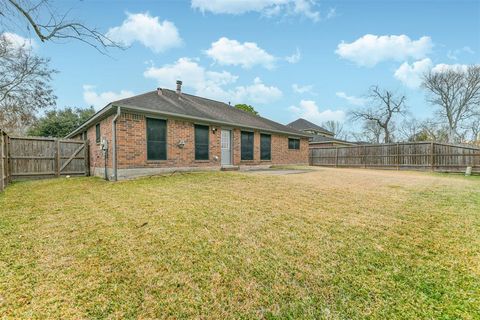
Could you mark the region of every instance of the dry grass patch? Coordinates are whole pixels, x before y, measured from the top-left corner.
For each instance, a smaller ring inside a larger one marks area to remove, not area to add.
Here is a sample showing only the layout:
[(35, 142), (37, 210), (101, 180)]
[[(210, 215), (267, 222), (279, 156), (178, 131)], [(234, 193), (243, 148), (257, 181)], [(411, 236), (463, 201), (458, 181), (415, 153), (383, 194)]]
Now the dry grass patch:
[(472, 319), (480, 317), (480, 180), (430, 174), (353, 170), (318, 169), (313, 172), (282, 176), (234, 173), (195, 173), (111, 183), (93, 178), (50, 180), (20, 183), (10, 186), (0, 198), (0, 316), (8, 318), (278, 318), (334, 319), (355, 318), (417, 318)]

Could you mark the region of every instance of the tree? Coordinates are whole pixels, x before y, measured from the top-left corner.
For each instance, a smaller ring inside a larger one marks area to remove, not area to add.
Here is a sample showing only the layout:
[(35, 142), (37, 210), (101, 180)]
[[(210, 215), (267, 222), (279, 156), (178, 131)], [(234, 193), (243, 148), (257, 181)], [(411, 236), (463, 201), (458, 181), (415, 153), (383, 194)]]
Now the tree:
[(400, 125), (398, 129), (398, 130), (401, 140), (406, 141), (413, 142), (418, 141), (420, 140), (416, 140), (419, 138), (419, 134), (422, 130), (421, 125), (421, 123), (414, 118), (409, 118), (411, 119), (405, 119)]
[(378, 123), (378, 122), (370, 120), (366, 120), (368, 121), (365, 121), (362, 128), (362, 133), (358, 136), (357, 134), (357, 140), (362, 141), (366, 141), (372, 143), (380, 143), (382, 138), (383, 130)]
[(373, 121), (364, 121), (362, 125), (361, 131), (354, 131), (348, 132), (352, 138), (351, 140), (356, 141), (362, 143), (372, 143), (376, 144), (380, 143), (383, 139), (383, 131), (381, 127), (379, 127), (377, 123)]
[(359, 110), (355, 110), (350, 113), (353, 120), (363, 120), (373, 129), (379, 129), (371, 126), (373, 121), (382, 131), (383, 135), (383, 142), (386, 143), (392, 142), (392, 135), (394, 128), (394, 117), (398, 115), (404, 115), (406, 111), (405, 100), (406, 102), (406, 96), (398, 96), (394, 93), (392, 91), (381, 89), (377, 86), (373, 86), (370, 90), (368, 96), (371, 104), (367, 107)]
[(51, 41), (62, 41), (70, 39), (78, 40), (91, 46), (103, 53), (109, 47), (120, 47), (120, 45), (113, 41), (97, 30), (89, 27), (78, 21), (69, 20), (68, 15), (69, 12), (61, 13), (52, 4), (52, 0), (39, 0), (35, 1), (29, 0), (4, 0), (0, 2), (0, 17), (1, 15), (0, 26), (4, 29), (16, 30), (23, 27), (28, 30), (32, 29), (35, 34), (42, 42)]
[(49, 60), (37, 56), (28, 48), (24, 46), (19, 46), (7, 39), (4, 35), (0, 35), (0, 127), (11, 133), (22, 133), (25, 129), (34, 122), (36, 114), (39, 110), (54, 106), (56, 101), (56, 97), (53, 93), (50, 83), (54, 70), (50, 69), (49, 64)]
[(255, 110), (253, 106), (245, 104), (236, 104), (234, 107), (241, 110), (252, 113), (256, 115), (258, 115), (258, 112)]
[(450, 68), (439, 71), (431, 71), (424, 75), (422, 86), (428, 91), (428, 95), (427, 100), (432, 104), (440, 107), (438, 113), (442, 121), (448, 125), (448, 142), (452, 143), (460, 141), (460, 135), (458, 131), (462, 123), (469, 119), (478, 110), (480, 102), (480, 66), (468, 66), (466, 70), (458, 68)]
[(467, 123), (466, 122), (465, 128), (469, 134), (468, 133), (469, 141), (467, 142), (470, 142), (474, 144), (480, 144), (480, 114), (473, 116)]
[(324, 122), (322, 123), (322, 127), (333, 133), (335, 138), (340, 138), (344, 136), (343, 124), (338, 121), (329, 120), (329, 121)]
[(431, 119), (428, 119), (420, 123), (420, 131), (417, 135), (416, 141), (425, 141), (444, 142), (448, 142), (448, 128), (443, 124)]
[(36, 122), (28, 131), (28, 135), (35, 136), (58, 137), (64, 137), (82, 124), (96, 112), (93, 107), (83, 109), (81, 108), (66, 108), (62, 110), (53, 110), (49, 111)]

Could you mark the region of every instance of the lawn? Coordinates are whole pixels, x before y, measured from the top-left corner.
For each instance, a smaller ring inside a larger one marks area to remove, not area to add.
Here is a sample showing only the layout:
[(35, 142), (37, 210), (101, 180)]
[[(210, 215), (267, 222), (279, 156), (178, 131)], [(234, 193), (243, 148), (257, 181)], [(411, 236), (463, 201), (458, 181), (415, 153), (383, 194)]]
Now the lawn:
[(114, 319), (123, 318), (280, 319), (358, 319), (480, 319), (480, 179), (424, 173), (396, 172), (319, 168), (312, 172), (286, 175), (270, 175), (263, 173), (192, 173), (111, 183), (95, 178), (74, 178), (14, 183), (0, 196), (0, 318)]

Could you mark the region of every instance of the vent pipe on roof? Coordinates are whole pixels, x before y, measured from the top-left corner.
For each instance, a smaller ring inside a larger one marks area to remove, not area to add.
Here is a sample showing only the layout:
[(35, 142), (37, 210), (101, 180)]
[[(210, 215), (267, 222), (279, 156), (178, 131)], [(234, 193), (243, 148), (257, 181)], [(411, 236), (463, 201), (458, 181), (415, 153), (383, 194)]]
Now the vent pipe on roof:
[(176, 90), (177, 94), (181, 94), (181, 91), (182, 81), (178, 80), (176, 82)]

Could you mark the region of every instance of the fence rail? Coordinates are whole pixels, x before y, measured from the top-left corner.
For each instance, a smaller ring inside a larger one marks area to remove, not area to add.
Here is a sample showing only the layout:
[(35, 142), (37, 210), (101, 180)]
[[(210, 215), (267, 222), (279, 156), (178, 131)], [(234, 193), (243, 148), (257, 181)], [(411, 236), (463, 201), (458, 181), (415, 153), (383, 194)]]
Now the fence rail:
[(0, 193), (11, 181), (65, 176), (66, 175), (89, 175), (89, 157), (88, 142), (79, 140), (49, 138), (37, 137), (10, 137), (0, 129)]
[(319, 148), (314, 148), (310, 149), (310, 164), (318, 166), (349, 167), (394, 169), (399, 170), (427, 170), (443, 172), (465, 172), (467, 167), (472, 167), (472, 172), (480, 173), (480, 148), (458, 145), (428, 142), (382, 144)]

